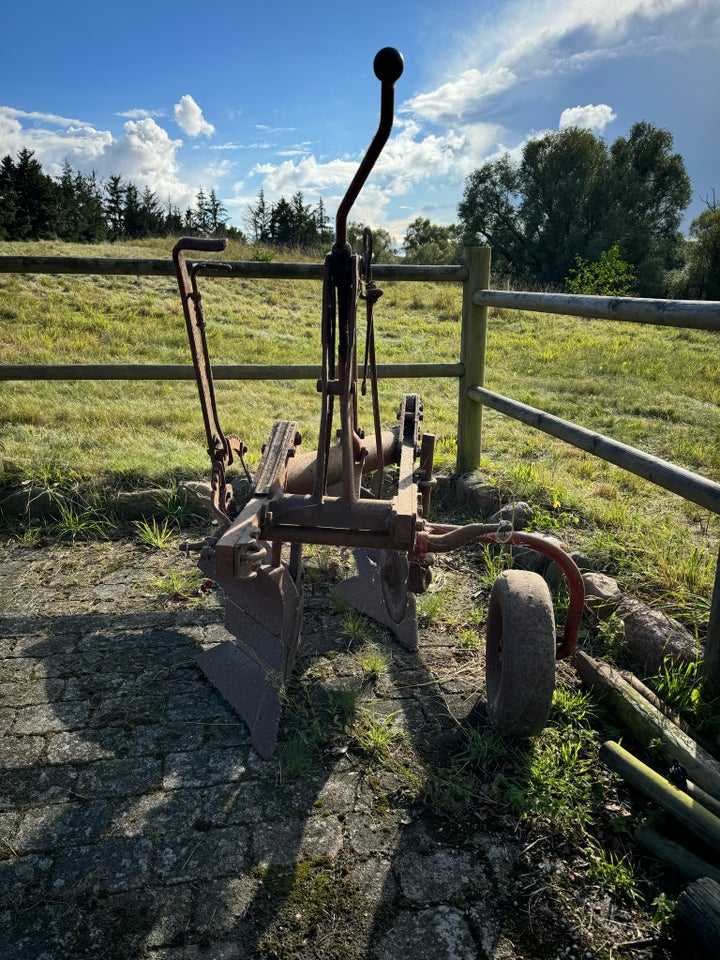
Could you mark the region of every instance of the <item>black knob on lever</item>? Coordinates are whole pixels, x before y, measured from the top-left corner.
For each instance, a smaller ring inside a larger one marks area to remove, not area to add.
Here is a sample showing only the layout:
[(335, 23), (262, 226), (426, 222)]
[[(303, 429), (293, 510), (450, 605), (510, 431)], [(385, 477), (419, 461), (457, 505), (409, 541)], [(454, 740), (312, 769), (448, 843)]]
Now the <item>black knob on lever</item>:
[(397, 81), (402, 74), (404, 69), (404, 62), (402, 54), (395, 48), (391, 47), (385, 47), (378, 52), (374, 59), (373, 65), (374, 73), (379, 81), (393, 83)]

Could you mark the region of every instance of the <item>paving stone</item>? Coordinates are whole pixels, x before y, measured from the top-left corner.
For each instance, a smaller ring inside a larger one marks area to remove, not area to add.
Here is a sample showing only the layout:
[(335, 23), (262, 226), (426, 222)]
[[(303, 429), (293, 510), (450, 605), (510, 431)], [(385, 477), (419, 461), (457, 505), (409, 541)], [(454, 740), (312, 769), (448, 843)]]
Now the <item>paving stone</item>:
[[(97, 938), (102, 949), (96, 955), (105, 957), (105, 951), (114, 946), (124, 945), (126, 958), (144, 955), (146, 950), (180, 943), (186, 940), (191, 922), (191, 915), (194, 892), (192, 884), (176, 884), (172, 886), (158, 886), (146, 885), (141, 889), (112, 895), (101, 902), (92, 919), (101, 935)], [(128, 918), (132, 918), (133, 929), (128, 929)]]
[(162, 786), (166, 789), (175, 789), (181, 787), (201, 787), (238, 780), (246, 775), (247, 750), (231, 748), (224, 750), (203, 751), (202, 754), (193, 752), (169, 754), (165, 760), (165, 773)]
[(126, 737), (115, 729), (99, 731), (93, 731), (91, 735), (83, 731), (71, 731), (54, 734), (49, 737), (47, 753), (48, 762), (52, 764), (82, 764), (104, 759), (114, 758), (117, 754), (127, 751)]
[(0, 810), (13, 809), (26, 805), (59, 802), (69, 798), (77, 781), (78, 775), (77, 769), (72, 767), (35, 767), (21, 769), (5, 769), (0, 780)]
[(112, 826), (113, 835), (130, 837), (143, 835), (162, 840), (169, 836), (188, 837), (195, 837), (197, 829), (208, 829), (208, 821), (203, 810), (205, 806), (203, 792), (196, 790), (181, 790), (173, 791), (156, 790), (138, 797), (116, 816)]
[[(0, 682), (0, 707), (20, 707), (36, 705), (43, 705), (61, 698), (65, 687), (66, 682), (60, 679), (46, 681), (40, 680), (28, 680), (21, 682)], [(0, 675), (4, 675), (4, 668), (0, 664)]]
[(388, 858), (372, 858), (352, 864), (348, 869), (348, 880), (354, 886), (375, 906), (384, 903), (388, 903), (395, 899), (398, 891), (392, 868), (392, 860)]
[(77, 783), (77, 794), (87, 798), (110, 797), (116, 796), (132, 797), (158, 787), (162, 774), (162, 764), (160, 760), (143, 757), (130, 757), (114, 759), (102, 759), (90, 764), (79, 772)]
[(145, 838), (125, 839), (111, 838), (97, 844), (60, 849), (57, 853), (51, 887), (57, 892), (78, 886), (102, 893), (113, 893), (145, 886), (150, 875), (153, 844)]
[(157, 849), (153, 871), (154, 879), (169, 883), (176, 883), (204, 879), (214, 879), (225, 876), (235, 876), (244, 871), (249, 844), (247, 829), (239, 826), (197, 832), (193, 837), (185, 835)]
[(477, 948), (467, 923), (458, 910), (447, 906), (439, 906), (415, 912), (400, 912), (389, 931), (372, 954), (374, 960), (393, 960), (411, 953), (413, 960), (477, 960)]
[(68, 702), (59, 707), (55, 704), (43, 703), (19, 709), (16, 714), (12, 729), (13, 734), (40, 734), (71, 730), (83, 727), (87, 719), (89, 708), (86, 702)]
[(259, 879), (248, 874), (241, 874), (226, 881), (207, 883), (201, 894), (196, 894), (191, 919), (191, 925), (196, 934), (210, 936), (215, 940), (219, 939), (224, 940), (231, 934), (237, 932), (238, 925), (251, 907), (260, 886)]
[(37, 661), (31, 658), (24, 658), (19, 657), (4, 659), (2, 666), (2, 679), (4, 683), (23, 683), (37, 679), (36, 675)]
[(213, 827), (218, 827), (247, 824), (255, 824), (266, 818), (265, 801), (269, 793), (274, 793), (267, 785), (255, 780), (239, 780), (231, 783), (222, 784), (200, 791), (203, 802), (202, 815)]
[(0, 769), (12, 770), (12, 769), (32, 767), (44, 757), (47, 746), (45, 738), (41, 736), (9, 736), (0, 737)]
[(23, 854), (31, 852), (52, 852), (56, 847), (63, 846), (84, 845), (100, 838), (106, 831), (113, 818), (114, 810), (105, 804), (88, 804), (77, 802), (67, 802), (34, 807), (26, 811), (21, 817), (13, 843), (19, 853)]
[[(43, 894), (47, 886), (53, 863), (52, 859), (36, 855), (32, 855), (4, 861), (0, 861), (0, 904), (4, 907), (9, 906), (15, 909), (22, 909), (34, 902)], [(0, 951), (0, 956), (12, 957), (12, 954), (4, 954)]]
[(132, 724), (125, 728), (131, 733), (125, 748), (127, 755), (157, 757), (180, 751), (191, 752), (203, 750), (204, 728), (202, 724), (188, 723), (184, 724), (164, 722), (144, 725)]
[(481, 864), (469, 853), (455, 849), (440, 848), (430, 853), (424, 854), (412, 849), (406, 849), (396, 859), (394, 871), (400, 890), (407, 899), (416, 903), (433, 903), (451, 900), (457, 896), (464, 890), (484, 879), (484, 874)]

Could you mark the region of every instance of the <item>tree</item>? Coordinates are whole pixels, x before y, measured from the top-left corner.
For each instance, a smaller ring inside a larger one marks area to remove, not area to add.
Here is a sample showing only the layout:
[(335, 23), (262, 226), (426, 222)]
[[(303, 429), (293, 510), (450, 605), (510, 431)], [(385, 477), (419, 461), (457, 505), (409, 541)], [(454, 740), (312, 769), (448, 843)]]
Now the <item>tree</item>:
[(124, 234), (125, 187), (119, 175), (110, 175), (105, 185), (105, 195), (104, 204), (108, 227), (108, 237), (112, 241), (122, 238)]
[(9, 155), (4, 158), (0, 167), (0, 226), (6, 238), (12, 240), (34, 240), (53, 237), (57, 216), (57, 186), (52, 178), (43, 173), (41, 165), (34, 157), (34, 152), (24, 148), (19, 151), (16, 162)]
[(403, 248), (405, 252), (405, 259), (406, 263), (440, 264), (457, 262), (459, 258), (459, 249), (460, 231), (456, 225), (445, 226), (433, 223), (428, 218), (418, 217), (408, 225), (403, 242)]
[(145, 235), (144, 230), (144, 217), (137, 187), (130, 182), (125, 188), (125, 204), (123, 214), (123, 236), (132, 239), (137, 239)]
[(276, 245), (288, 247), (292, 245), (294, 240), (294, 212), (292, 207), (288, 201), (282, 196), (277, 203), (272, 206), (269, 221), (269, 229), (271, 242)]
[(458, 215), (463, 228), (463, 245), (489, 244), (493, 249), (495, 272), (506, 275), (518, 274), (527, 275), (527, 264), (525, 252), (525, 236), (519, 213), (522, 191), (518, 166), (512, 163), (509, 153), (499, 159), (485, 164), (466, 178), (463, 197), (458, 207)]
[(164, 231), (166, 235), (180, 234), (183, 230), (184, 225), (182, 215), (179, 207), (173, 205), (172, 201), (168, 199), (167, 211), (164, 217)]
[(297, 191), (291, 199), (292, 215), (293, 244), (304, 249), (316, 247), (318, 239), (315, 214), (310, 205), (305, 204), (302, 192)]
[(533, 267), (534, 279), (542, 283), (554, 283), (565, 277), (578, 252), (586, 252), (591, 239), (600, 226), (601, 214), (599, 207), (598, 189), (602, 171), (607, 163), (607, 152), (604, 142), (585, 129), (570, 127), (529, 142), (524, 149), (519, 173), (522, 195), (519, 212), (526, 244), (525, 259)]
[(643, 121), (632, 125), (628, 138), (618, 138), (610, 148), (610, 174), (608, 182), (609, 206), (605, 228), (619, 243), (623, 256), (636, 266), (638, 291), (643, 296), (655, 294), (661, 287), (664, 270), (678, 265), (681, 240), (679, 229), (683, 213), (691, 199), (691, 185), (682, 157), (672, 153), (673, 138), (671, 133)]
[(227, 212), (221, 201), (218, 199), (214, 188), (212, 188), (207, 203), (207, 208), (210, 232), (213, 236), (217, 236), (223, 232), (227, 219)]
[(246, 214), (243, 218), (250, 234), (255, 242), (266, 243), (271, 240), (270, 225), (270, 209), (266, 203), (264, 196), (264, 192), (261, 188), (259, 192), (257, 204), (254, 206), (248, 205)]
[(712, 200), (706, 198), (707, 209), (701, 212), (699, 216), (693, 220), (690, 229), (691, 242), (688, 246), (687, 260), (688, 264), (687, 295), (694, 299), (720, 300), (720, 211), (713, 192)]
[(321, 246), (324, 248), (332, 237), (333, 233), (332, 227), (324, 205), (322, 197), (320, 197), (314, 214), (315, 224), (315, 229)]
[[(373, 263), (392, 263), (397, 259), (394, 250), (394, 241), (388, 231), (380, 227), (372, 228), (373, 258)], [(364, 225), (356, 222), (349, 222), (347, 226), (347, 241), (353, 251), (358, 253), (362, 252)]]
[(101, 189), (94, 172), (88, 175), (77, 172), (74, 179), (74, 189), (75, 203), (73, 223), (74, 239), (84, 243), (93, 243), (105, 240), (108, 234), (106, 218)]
[(640, 295), (659, 294), (664, 271), (676, 265), (680, 249), (679, 223), (690, 198), (689, 180), (681, 156), (671, 153), (673, 135), (644, 121), (633, 126), (627, 139), (619, 138), (611, 147), (587, 130), (571, 127), (526, 143), (519, 163), (507, 155), (483, 166), (469, 175), (458, 211), (465, 244), (488, 243), (493, 247), (495, 273), (510, 275), (524, 283), (560, 286), (578, 257), (594, 262), (617, 242), (621, 258), (633, 266)]

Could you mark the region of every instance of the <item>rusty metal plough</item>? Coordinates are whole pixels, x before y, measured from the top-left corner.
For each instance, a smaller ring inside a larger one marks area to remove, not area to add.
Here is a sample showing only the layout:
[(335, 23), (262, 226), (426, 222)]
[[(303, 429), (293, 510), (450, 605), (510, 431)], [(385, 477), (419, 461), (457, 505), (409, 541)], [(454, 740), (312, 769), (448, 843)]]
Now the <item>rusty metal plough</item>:
[[(317, 388), (322, 401), (317, 452), (301, 454), (301, 433), (295, 421), (275, 421), (245, 502), (237, 502), (227, 470), (238, 459), (248, 477), (243, 440), (223, 433), (218, 420), (198, 277), (199, 271), (229, 267), (217, 261), (186, 261), (185, 251), (210, 252), (224, 250), (225, 240), (181, 238), (173, 253), (195, 371), (212, 468), (212, 512), (218, 526), (208, 538), (185, 547), (199, 554), (199, 568), (222, 587), (225, 595), (225, 625), (231, 637), (199, 655), (202, 671), (248, 724), (255, 749), (267, 758), (275, 748), (284, 689), (292, 670), (299, 640), (303, 601), (303, 544), (322, 544), (354, 548), (357, 574), (336, 586), (336, 591), (350, 604), (389, 628), (406, 648), (417, 648), (418, 632), (415, 596), (429, 587), (433, 555), (473, 542), (523, 545), (551, 556), (564, 571), (570, 587), (570, 604), (563, 641), (557, 645), (552, 603), (546, 583), (537, 574), (511, 570), (500, 575), (493, 588), (488, 611), (487, 686), (489, 712), (499, 730), (522, 738), (539, 732), (547, 718), (554, 688), (555, 658), (568, 656), (574, 648), (583, 602), (582, 578), (569, 556), (539, 535), (515, 532), (509, 523), (458, 526), (433, 524), (428, 520), (433, 478), (434, 436), (421, 432), (422, 405), (416, 393), (402, 396), (395, 430), (383, 430), (380, 422), (373, 313), (380, 292), (372, 279), (372, 236), (365, 230), (362, 254), (353, 254), (346, 240), (348, 214), (391, 132), (394, 108), (394, 85), (404, 69), (401, 54), (387, 47), (375, 57), (374, 68), (382, 89), (379, 127), (337, 211), (335, 242), (324, 263), (321, 324), (322, 364)], [(365, 358), (362, 391), (358, 383), (358, 303), (366, 302)], [(359, 392), (364, 393), (369, 379), (374, 429), (366, 436), (358, 422)], [(384, 466), (397, 465), (393, 497), (383, 499)], [(373, 492), (363, 487), (363, 476), (375, 473)], [(339, 442), (333, 444), (333, 427), (337, 421)]]

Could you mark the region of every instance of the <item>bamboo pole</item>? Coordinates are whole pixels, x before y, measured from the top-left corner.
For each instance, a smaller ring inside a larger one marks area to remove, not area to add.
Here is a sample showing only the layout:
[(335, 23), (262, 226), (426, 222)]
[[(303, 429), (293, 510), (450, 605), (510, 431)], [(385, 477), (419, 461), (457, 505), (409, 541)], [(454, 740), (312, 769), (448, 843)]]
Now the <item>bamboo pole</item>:
[(460, 360), (464, 369), (459, 385), (457, 453), (457, 473), (468, 473), (476, 470), (480, 467), (482, 440), (482, 405), (476, 402), (469, 393), (470, 388), (484, 385), (488, 308), (474, 304), (473, 296), (477, 290), (487, 288), (490, 280), (491, 251), (489, 246), (465, 248), (465, 258), (468, 270), (468, 275), (463, 288), (462, 326), (461, 335)]
[(711, 697), (720, 696), (720, 555), (719, 553), (716, 569), (707, 634), (705, 641), (702, 669), (702, 679)]
[(720, 882), (720, 869), (714, 867), (701, 858), (692, 853), (680, 844), (660, 834), (648, 826), (638, 826), (634, 832), (634, 836), (637, 842), (656, 857), (668, 863), (685, 876), (692, 880), (708, 876)]
[(697, 942), (701, 944), (710, 960), (716, 960), (720, 941), (720, 885), (716, 880), (706, 877), (694, 881), (679, 896), (677, 902), (677, 916), (685, 925)]
[(684, 766), (690, 779), (713, 797), (720, 798), (720, 764), (698, 744), (665, 716), (622, 678), (620, 674), (606, 663), (594, 659), (579, 649), (575, 654), (574, 663), (583, 681), (609, 700), (613, 715), (626, 725), (640, 743), (647, 747), (658, 736), (666, 744), (669, 754)]
[(611, 769), (618, 774), (629, 784), (660, 805), (676, 819), (712, 848), (716, 854), (720, 852), (720, 818), (716, 817), (687, 795), (673, 786), (664, 778), (639, 760), (618, 744), (612, 741), (607, 741), (600, 748), (600, 759)]

